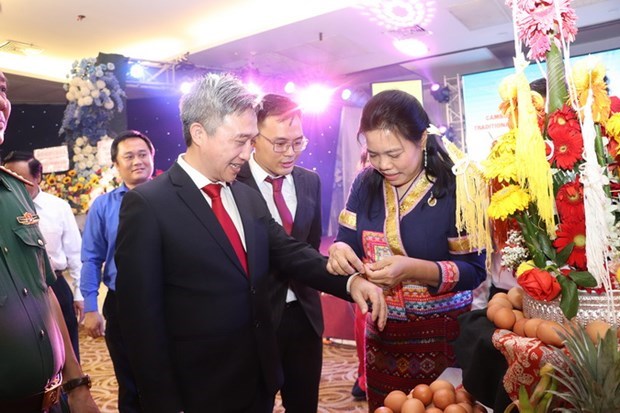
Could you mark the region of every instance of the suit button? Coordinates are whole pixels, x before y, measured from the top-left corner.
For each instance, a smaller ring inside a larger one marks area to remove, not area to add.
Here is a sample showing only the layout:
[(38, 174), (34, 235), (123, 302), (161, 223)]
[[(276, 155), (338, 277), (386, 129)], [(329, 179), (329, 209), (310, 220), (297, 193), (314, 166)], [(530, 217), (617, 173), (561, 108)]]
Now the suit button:
[(24, 296), (27, 296), (28, 294), (28, 290), (27, 288), (23, 288), (22, 292)]
[(255, 327), (258, 328), (260, 327), (260, 322), (258, 321), (255, 323)]
[(44, 330), (42, 328), (39, 333), (41, 339), (43, 339), (44, 338), (46, 334)]
[(256, 290), (253, 286), (251, 289), (251, 294), (254, 295), (256, 294)]
[(43, 246), (44, 244), (43, 240), (39, 239), (37, 241), (39, 245)]

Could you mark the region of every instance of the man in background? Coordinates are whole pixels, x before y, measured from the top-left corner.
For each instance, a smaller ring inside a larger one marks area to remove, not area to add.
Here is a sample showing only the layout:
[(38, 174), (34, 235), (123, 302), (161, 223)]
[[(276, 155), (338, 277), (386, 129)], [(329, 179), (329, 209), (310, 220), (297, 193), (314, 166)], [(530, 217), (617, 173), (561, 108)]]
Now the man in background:
[[(38, 224), (39, 220), (34, 204), (24, 185), (31, 186), (31, 182), (0, 166), (0, 370), (0, 412), (40, 413), (38, 412), (60, 412), (59, 396), (61, 386), (65, 390), (70, 408), (75, 412), (86, 413), (100, 412), (89, 393), (90, 379), (83, 372), (75, 356), (60, 307), (51, 286), (56, 280), (44, 247), (45, 243)], [(11, 103), (7, 96), (8, 85), (5, 75), (0, 71), (0, 145), (4, 140), (4, 135), (11, 111)]]
[[(135, 380), (127, 356), (123, 337), (120, 330), (116, 299), (116, 278), (117, 272), (114, 255), (119, 218), (119, 211), (122, 199), (128, 191), (150, 180), (153, 172), (154, 147), (148, 137), (139, 131), (129, 130), (118, 135), (113, 141), (111, 147), (111, 159), (123, 182), (120, 187), (95, 199), (88, 213), (83, 234), (82, 253), (82, 274), (81, 289), (85, 302), (85, 314), (84, 325), (88, 334), (95, 339), (104, 335), (119, 386), (118, 408), (120, 413), (130, 413), (141, 412)], [(108, 290), (103, 307), (103, 316), (98, 311), (97, 297), (102, 279)], [(103, 317), (106, 318), (105, 330)], [(150, 345), (147, 340), (144, 345)]]
[(187, 149), (165, 173), (127, 193), (122, 201), (115, 258), (118, 266), (117, 291), (122, 330), (126, 333), (128, 353), (137, 378), (142, 407), (150, 413), (179, 412), (191, 413), (216, 412), (271, 413), (274, 397), (282, 381), (270, 300), (273, 270), (340, 297), (355, 301), (365, 310), (369, 309), (366, 300), (372, 301), (374, 318), (382, 329), (387, 315), (382, 290), (359, 276), (337, 277), (326, 272), (326, 259), (310, 246), (292, 238), (273, 219), (260, 193), (235, 180), (241, 167), (250, 157), (253, 140), (258, 133), (253, 95), (234, 76), (209, 74), (196, 81), (191, 90), (181, 98), (180, 112)]
[[(43, 170), (41, 162), (34, 158), (32, 152), (18, 151), (12, 151), (3, 160), (4, 166), (30, 181), (34, 184), (26, 188), (33, 199), (36, 210), (40, 220), (39, 226), (46, 242), (45, 247), (57, 279), (52, 288), (60, 304), (70, 337), (74, 352), (79, 362), (78, 320), (82, 320), (84, 304), (82, 295), (79, 288), (80, 282), (81, 260), (80, 261), (81, 236), (75, 218), (67, 201), (42, 191), (39, 186), (41, 182)], [(73, 289), (69, 286), (63, 274), (67, 269), (72, 279)]]
[[(294, 165), (308, 143), (302, 128), (301, 112), (296, 103), (287, 97), (273, 94), (264, 95), (257, 114), (257, 120), (259, 133), (254, 142), (254, 152), (247, 163), (242, 166), (237, 179), (260, 191), (273, 217), (294, 238), (308, 243), (318, 251), (322, 235), (321, 214), (321, 192), (319, 176), (314, 172)], [(321, 376), (323, 320), (319, 292), (293, 280), (284, 279), (278, 274), (274, 274), (275, 286), (271, 293), (271, 299), (280, 357), (284, 375), (284, 382), (281, 389), (282, 404), (289, 413), (316, 413), (318, 406), (319, 384)]]

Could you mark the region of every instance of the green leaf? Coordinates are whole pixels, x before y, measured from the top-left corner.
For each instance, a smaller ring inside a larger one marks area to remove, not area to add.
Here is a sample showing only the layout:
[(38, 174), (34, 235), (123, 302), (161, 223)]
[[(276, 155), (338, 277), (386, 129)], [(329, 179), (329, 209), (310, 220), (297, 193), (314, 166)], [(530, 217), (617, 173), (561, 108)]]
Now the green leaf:
[(565, 76), (564, 63), (562, 58), (562, 54), (559, 48), (552, 41), (550, 50), (547, 54), (547, 90), (548, 113), (552, 113), (561, 108), (568, 99), (568, 94), (565, 81)]
[(562, 296), (560, 302), (560, 307), (562, 311), (566, 318), (570, 320), (576, 315), (578, 307), (577, 285), (574, 281), (562, 275), (556, 277), (557, 281), (560, 283)]
[(575, 245), (573, 241), (563, 248), (560, 252), (556, 254), (556, 258), (555, 261), (558, 267), (561, 267), (565, 265), (568, 258), (572, 252)]
[(519, 394), (518, 398), (519, 402), (519, 412), (522, 413), (533, 413), (533, 408), (530, 402), (529, 397), (525, 388), (525, 386), (521, 385), (519, 389)]
[(552, 245), (550, 239), (545, 231), (539, 231), (537, 234), (538, 241), (544, 254), (549, 260), (554, 261), (556, 260), (556, 253), (555, 249)]
[(573, 271), (569, 273), (569, 278), (575, 282), (579, 287), (584, 287), (589, 288), (596, 287), (597, 283), (596, 279), (594, 278), (592, 274), (587, 271)]

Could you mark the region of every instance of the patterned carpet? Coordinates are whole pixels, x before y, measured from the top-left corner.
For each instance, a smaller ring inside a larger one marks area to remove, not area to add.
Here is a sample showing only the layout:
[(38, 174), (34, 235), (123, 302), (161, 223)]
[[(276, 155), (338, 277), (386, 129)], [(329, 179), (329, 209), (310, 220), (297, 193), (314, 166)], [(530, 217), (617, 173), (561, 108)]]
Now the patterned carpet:
[[(333, 342), (324, 346), (324, 355), (318, 412), (323, 413), (354, 412), (367, 412), (367, 405), (365, 401), (354, 401), (350, 393), (351, 388), (356, 378), (357, 364), (356, 352), (353, 346)], [(112, 413), (118, 411), (116, 406), (117, 390), (117, 385), (105, 343), (104, 338), (96, 339), (89, 338), (80, 330), (80, 347), (83, 370), (91, 376), (93, 383), (91, 391), (102, 413)], [(278, 398), (274, 413), (284, 413)]]

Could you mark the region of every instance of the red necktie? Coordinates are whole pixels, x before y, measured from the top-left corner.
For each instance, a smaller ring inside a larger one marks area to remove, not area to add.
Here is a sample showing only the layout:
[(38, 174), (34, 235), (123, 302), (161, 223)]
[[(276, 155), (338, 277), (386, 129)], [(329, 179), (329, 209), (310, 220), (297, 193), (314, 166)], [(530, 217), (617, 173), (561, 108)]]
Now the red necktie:
[(233, 222), (224, 207), (221, 198), (220, 193), (222, 186), (219, 184), (208, 184), (201, 189), (212, 199), (212, 209), (225, 232), (242, 266), (247, 274), (249, 274), (247, 264), (247, 257), (239, 234)]
[(282, 187), (284, 176), (279, 177), (274, 179), (268, 176), (265, 181), (271, 184), (273, 188), (273, 195), (274, 201), (281, 219), (283, 228), (285, 229), (286, 233), (290, 235), (292, 230), (293, 223), (293, 219), (290, 211), (287, 206), (282, 193)]

